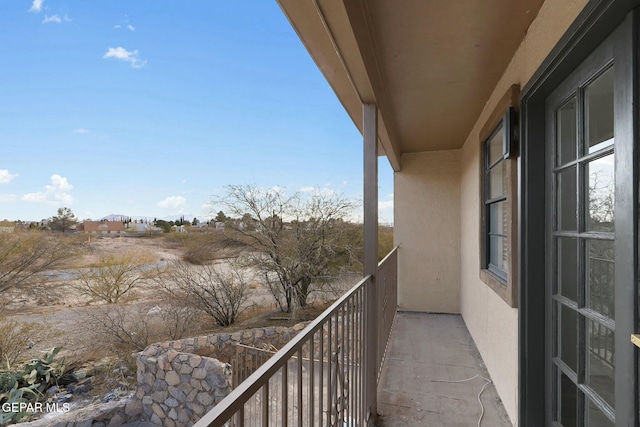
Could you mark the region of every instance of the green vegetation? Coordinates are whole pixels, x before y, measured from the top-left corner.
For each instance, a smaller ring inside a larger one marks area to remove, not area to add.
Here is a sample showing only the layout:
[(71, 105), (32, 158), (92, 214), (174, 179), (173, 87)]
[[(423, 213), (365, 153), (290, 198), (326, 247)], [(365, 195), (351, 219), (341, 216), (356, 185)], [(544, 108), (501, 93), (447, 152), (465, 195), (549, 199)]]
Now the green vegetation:
[[(5, 404), (34, 403), (45, 399), (45, 392), (50, 388), (57, 385), (61, 379), (68, 372), (63, 358), (55, 359), (61, 347), (55, 347), (43, 352), (43, 357), (35, 358), (14, 368), (7, 364), (5, 369), (0, 370), (0, 405)], [(9, 422), (14, 422), (27, 419), (29, 414), (25, 412), (9, 412), (1, 411), (0, 416), (0, 425)]]
[(57, 215), (53, 216), (48, 219), (48, 224), (49, 228), (53, 231), (57, 231), (63, 233), (70, 230), (78, 223), (77, 219), (71, 210), (71, 209), (65, 207), (57, 209)]

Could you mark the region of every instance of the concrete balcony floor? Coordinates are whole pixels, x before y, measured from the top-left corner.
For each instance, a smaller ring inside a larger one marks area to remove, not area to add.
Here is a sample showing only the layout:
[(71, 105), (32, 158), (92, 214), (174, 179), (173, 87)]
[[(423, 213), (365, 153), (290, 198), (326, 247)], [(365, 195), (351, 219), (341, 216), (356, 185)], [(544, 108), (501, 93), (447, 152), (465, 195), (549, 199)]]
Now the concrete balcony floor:
[[(437, 427), (512, 426), (493, 384), (482, 378), (490, 378), (478, 351), (460, 315), (398, 312), (378, 389), (378, 411), (381, 415), (379, 427), (405, 427), (432, 426)], [(481, 400), (484, 410), (481, 423), (477, 424), (483, 412), (477, 397), (481, 394)]]

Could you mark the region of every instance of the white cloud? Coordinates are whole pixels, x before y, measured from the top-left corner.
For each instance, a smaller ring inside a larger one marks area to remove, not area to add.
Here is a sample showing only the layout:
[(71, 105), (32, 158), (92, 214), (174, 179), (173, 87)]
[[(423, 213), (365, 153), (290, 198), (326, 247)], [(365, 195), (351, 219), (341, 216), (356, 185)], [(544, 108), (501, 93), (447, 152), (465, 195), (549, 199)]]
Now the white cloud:
[(186, 203), (186, 199), (184, 197), (180, 196), (170, 196), (157, 203), (158, 206), (162, 208), (170, 208), (174, 209), (179, 207), (185, 204)]
[(300, 192), (304, 193), (308, 193), (313, 192), (317, 189), (316, 188), (311, 186), (306, 186), (301, 188), (300, 187)]
[(138, 50), (129, 51), (122, 47), (118, 47), (116, 48), (109, 48), (107, 52), (103, 56), (104, 59), (112, 58), (124, 61), (130, 63), (133, 68), (140, 68), (145, 65), (147, 61), (139, 59), (139, 54)]
[(28, 12), (32, 12), (37, 13), (41, 11), (44, 0), (33, 0), (31, 8), (28, 11)]
[(44, 203), (55, 205), (64, 204), (69, 204), (73, 203), (73, 197), (69, 193), (73, 188), (66, 178), (56, 174), (51, 176), (51, 184), (45, 186), (45, 191), (26, 194), (22, 196), (21, 200), (29, 202)]
[(83, 128), (78, 128), (73, 130), (73, 133), (84, 134), (91, 132), (87, 129)]
[(128, 29), (133, 32), (137, 31), (136, 30), (135, 27), (129, 24), (128, 26), (127, 24), (127, 29)]
[(378, 208), (379, 210), (388, 209), (392, 209), (394, 205), (394, 201), (392, 200), (388, 201), (382, 201), (378, 203)]
[(15, 194), (0, 194), (0, 203), (12, 203), (16, 201), (17, 197)]
[(3, 184), (11, 182), (12, 180), (18, 176), (18, 174), (11, 174), (8, 170), (0, 169), (0, 184)]
[(59, 15), (53, 15), (51, 16), (45, 15), (45, 17), (42, 22), (42, 24), (53, 23), (61, 24), (62, 20)]
[(122, 28), (121, 25), (117, 25), (119, 24), (113, 26), (115, 27), (112, 28), (116, 29), (120, 29)]

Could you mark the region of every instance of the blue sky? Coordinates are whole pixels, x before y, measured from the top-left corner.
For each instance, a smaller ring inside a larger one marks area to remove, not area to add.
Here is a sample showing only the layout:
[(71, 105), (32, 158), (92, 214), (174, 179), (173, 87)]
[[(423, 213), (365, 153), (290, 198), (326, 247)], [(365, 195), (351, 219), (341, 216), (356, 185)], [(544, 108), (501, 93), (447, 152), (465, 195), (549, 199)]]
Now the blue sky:
[[(54, 215), (58, 207), (69, 206), (79, 218), (99, 218), (112, 213), (160, 218), (180, 214), (209, 216), (208, 201), (223, 194), (225, 184), (249, 184), (267, 188), (278, 186), (293, 192), (308, 187), (322, 187), (351, 197), (362, 198), (362, 138), (289, 24), (275, 1), (192, 1), (187, 3), (122, 0), (96, 1), (64, 0), (18, 0), (1, 2), (0, 11), (0, 52), (0, 206), (0, 219), (38, 220)], [(380, 159), (380, 220), (392, 222), (392, 172), (385, 158)]]

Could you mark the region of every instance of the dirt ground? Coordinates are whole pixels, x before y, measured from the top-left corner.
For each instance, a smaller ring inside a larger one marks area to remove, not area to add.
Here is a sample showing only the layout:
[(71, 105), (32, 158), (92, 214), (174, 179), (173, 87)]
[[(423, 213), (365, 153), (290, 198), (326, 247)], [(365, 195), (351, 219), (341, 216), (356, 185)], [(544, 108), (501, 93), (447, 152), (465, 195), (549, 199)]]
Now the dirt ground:
[[(19, 321), (37, 323), (52, 333), (24, 353), (24, 359), (37, 356), (39, 351), (56, 346), (63, 346), (62, 354), (69, 360), (78, 361), (78, 366), (105, 364), (109, 366), (106, 377), (96, 377), (95, 389), (90, 395), (97, 400), (114, 386), (113, 378), (109, 378), (108, 372), (118, 368), (118, 364), (127, 363), (131, 371), (136, 369), (129, 352), (124, 356), (129, 362), (119, 361), (105, 349), (96, 352), (96, 340), (85, 321), (87, 314), (106, 308), (120, 308), (126, 311), (142, 310), (143, 316), (147, 309), (158, 302), (158, 289), (152, 284), (145, 284), (135, 289), (120, 302), (109, 306), (82, 295), (74, 287), (73, 270), (89, 266), (98, 260), (102, 254), (128, 251), (145, 252), (151, 255), (155, 263), (160, 263), (182, 259), (184, 247), (164, 238), (143, 238), (107, 237), (86, 239), (83, 254), (72, 262), (68, 270), (51, 271), (42, 276), (40, 283), (28, 291), (14, 290), (5, 293), (0, 303), (3, 308), (0, 316)], [(271, 294), (258, 283), (254, 281), (246, 310), (237, 323), (227, 329), (234, 330), (269, 325), (291, 326), (298, 322), (313, 319), (330, 304), (325, 300), (316, 302), (292, 316), (279, 311), (275, 305)], [(186, 334), (192, 336), (209, 333), (218, 328), (210, 321)], [(128, 372), (128, 384), (131, 388), (135, 383), (135, 372)], [(345, 279), (345, 289), (356, 282)]]

